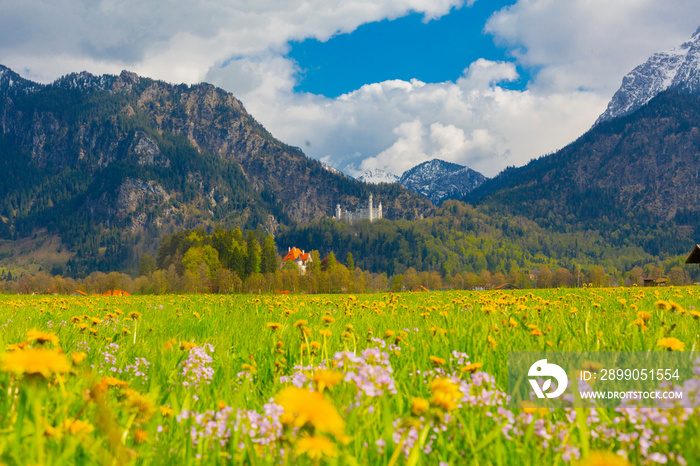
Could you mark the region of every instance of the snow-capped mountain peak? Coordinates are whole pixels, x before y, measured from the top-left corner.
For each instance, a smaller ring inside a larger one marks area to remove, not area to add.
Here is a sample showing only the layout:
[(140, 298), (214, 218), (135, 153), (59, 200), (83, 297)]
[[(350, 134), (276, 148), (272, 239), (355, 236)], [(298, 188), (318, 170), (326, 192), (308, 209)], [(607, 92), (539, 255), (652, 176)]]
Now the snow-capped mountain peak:
[(700, 93), (700, 27), (688, 41), (668, 51), (655, 53), (644, 63), (635, 68), (623, 78), (621, 86), (613, 96), (605, 112), (598, 118), (595, 125), (608, 120), (631, 113), (644, 105), (659, 93), (668, 89), (676, 89), (691, 93)]
[(487, 179), (484, 175), (464, 166), (436, 159), (422, 163), (403, 173), (400, 180), (402, 185), (419, 193), (431, 200), (435, 204), (439, 204), (448, 199), (459, 199), (477, 187)]
[(395, 183), (399, 182), (399, 177), (387, 171), (380, 169), (368, 169), (361, 175), (357, 177), (357, 180), (363, 182), (372, 184), (387, 183)]

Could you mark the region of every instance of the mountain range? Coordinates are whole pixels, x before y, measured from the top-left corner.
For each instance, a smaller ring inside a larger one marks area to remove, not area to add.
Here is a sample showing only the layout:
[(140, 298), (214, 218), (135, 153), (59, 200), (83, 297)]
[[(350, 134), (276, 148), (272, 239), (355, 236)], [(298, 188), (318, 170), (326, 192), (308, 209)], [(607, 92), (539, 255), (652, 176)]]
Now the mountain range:
[(690, 40), (677, 47), (667, 51), (655, 53), (644, 63), (635, 68), (623, 78), (621, 86), (613, 96), (605, 112), (597, 119), (596, 124), (629, 114), (640, 108), (661, 92), (672, 89), (691, 94), (700, 94), (700, 28), (697, 29)]
[(400, 177), (381, 169), (367, 170), (356, 179), (370, 184), (388, 183), (397, 183), (429, 199), (433, 204), (438, 205), (448, 199), (458, 199), (480, 186), (487, 178), (480, 173), (461, 165), (437, 159), (433, 159), (422, 163), (404, 172)]
[(572, 229), (588, 229), (601, 231), (609, 243), (617, 247), (629, 245), (630, 235), (644, 232), (643, 247), (652, 254), (681, 254), (695, 242), (700, 233), (700, 95), (700, 28), (687, 43), (669, 52), (657, 53), (627, 75), (605, 111), (590, 130), (568, 146), (555, 153), (532, 161), (524, 167), (507, 169), (463, 198), (467, 202), (537, 220), (538, 224), (561, 230)]
[[(350, 209), (364, 206), (370, 194), (383, 205), (385, 219), (420, 221), (430, 217), (445, 199), (460, 198), (478, 210), (449, 207), (442, 212), (464, 212), (468, 215), (495, 215), (509, 226), (522, 217), (555, 234), (576, 231), (602, 242), (600, 248), (640, 247), (659, 257), (683, 253), (700, 236), (700, 28), (688, 42), (669, 52), (658, 53), (629, 73), (594, 127), (564, 149), (488, 179), (468, 168), (434, 159), (408, 170), (399, 179), (377, 170), (359, 182), (306, 157), (301, 150), (278, 141), (257, 122), (234, 96), (209, 84), (172, 85), (126, 72), (116, 75), (95, 76), (85, 72), (67, 75), (48, 85), (35, 83), (0, 65), (0, 167), (5, 175), (0, 178), (0, 265), (36, 263), (55, 272), (78, 276), (97, 270), (134, 270), (142, 252), (154, 252), (164, 234), (187, 228), (242, 227), (268, 231), (293, 230), (315, 219), (331, 217), (336, 203)], [(508, 228), (502, 234), (522, 235), (522, 228)]]
[[(301, 150), (278, 141), (247, 113), (240, 101), (230, 94), (209, 84), (175, 86), (124, 72), (119, 75), (95, 76), (85, 72), (67, 75), (48, 85), (30, 82), (6, 67), (0, 67), (0, 167), (7, 176), (0, 177), (0, 238), (15, 240), (28, 237), (54, 235), (73, 255), (64, 272), (78, 275), (89, 270), (134, 267), (141, 252), (154, 251), (161, 236), (168, 232), (187, 227), (239, 226), (243, 228), (262, 228), (272, 232), (280, 226), (331, 216), (336, 203), (352, 208), (365, 203), (370, 194), (383, 205), (386, 219), (415, 219), (429, 215), (434, 207), (425, 199), (399, 186), (370, 186), (324, 168), (322, 164), (305, 156)], [(0, 255), (13, 255), (13, 245), (8, 252), (0, 247)]]

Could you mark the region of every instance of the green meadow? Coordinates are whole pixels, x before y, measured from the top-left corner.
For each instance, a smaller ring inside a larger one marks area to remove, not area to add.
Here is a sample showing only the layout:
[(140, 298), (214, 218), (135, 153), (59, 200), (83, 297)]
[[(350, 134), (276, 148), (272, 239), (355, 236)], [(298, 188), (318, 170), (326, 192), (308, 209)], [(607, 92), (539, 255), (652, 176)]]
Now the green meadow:
[(685, 398), (672, 406), (544, 409), (528, 404), (513, 407), (508, 404), (508, 351), (680, 351), (692, 361), (699, 359), (700, 312), (696, 311), (700, 289), (693, 287), (645, 288), (632, 287), (517, 291), (445, 292), (345, 295), (184, 295), (111, 297), (0, 296), (0, 464), (392, 464), (471, 464), (475, 465), (554, 464), (567, 465), (700, 464), (700, 375), (700, 360), (694, 378), (673, 382), (683, 387)]

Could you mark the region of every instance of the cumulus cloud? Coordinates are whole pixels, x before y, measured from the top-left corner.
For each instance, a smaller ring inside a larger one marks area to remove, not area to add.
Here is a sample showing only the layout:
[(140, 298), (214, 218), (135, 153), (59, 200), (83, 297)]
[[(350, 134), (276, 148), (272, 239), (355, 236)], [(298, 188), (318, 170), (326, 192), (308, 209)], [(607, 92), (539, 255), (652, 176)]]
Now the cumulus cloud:
[[(594, 94), (583, 92), (540, 94), (530, 91), (507, 90), (498, 85), (518, 78), (513, 63), (493, 62), (481, 59), (471, 64), (455, 82), (431, 83), (396, 80), (368, 84), (357, 90), (334, 99), (292, 92), (293, 79), (279, 80), (284, 60), (278, 57), (276, 65), (269, 61), (255, 63), (255, 67), (234, 63), (230, 78), (226, 67), (219, 69), (213, 80), (227, 88), (236, 86), (235, 82), (252, 82), (249, 78), (241, 77), (242, 69), (247, 69), (267, 92), (259, 93), (257, 89), (239, 95), (252, 115), (265, 115), (263, 122), (272, 133), (288, 143), (302, 147), (308, 154), (352, 175), (357, 175), (367, 169), (382, 168), (398, 175), (419, 163), (434, 158), (464, 164), (491, 177), (509, 165), (522, 165), (532, 158), (562, 147), (580, 135), (595, 119), (607, 102)], [(290, 76), (295, 70), (289, 62), (286, 69)]]
[(582, 0), (520, 0), (517, 4), (499, 11), (490, 18), (485, 29), (494, 36), (497, 43), (509, 47), (520, 64), (540, 70), (532, 86), (547, 91), (565, 92), (582, 88), (610, 96), (619, 86), (624, 75), (655, 52), (675, 47), (688, 39), (700, 24), (700, 11), (695, 0), (672, 0), (661, 2), (648, 0), (636, 1)]
[[(0, 61), (7, 66), (25, 71), (33, 78), (46, 82), (77, 69), (66, 68), (72, 64), (83, 63), (93, 69), (117, 71), (126, 68), (172, 82), (196, 82), (204, 78), (210, 67), (233, 57), (254, 56), (272, 51), (283, 51), (288, 41), (309, 38), (325, 40), (338, 33), (350, 32), (364, 23), (400, 17), (411, 11), (422, 13), (427, 20), (437, 18), (464, 4), (464, 0), (356, 0), (352, 1), (304, 0), (271, 0), (252, 2), (245, 0), (210, 0), (202, 3), (185, 0), (93, 0), (24, 0), (20, 2), (4, 2), (0, 8)], [(54, 60), (55, 56), (71, 57)]]
[[(573, 0), (569, 2), (550, 0), (523, 0), (494, 14), (485, 27), (498, 43), (508, 47), (516, 63), (534, 71), (533, 79), (525, 91), (508, 90), (503, 84), (519, 78), (514, 64), (480, 59), (469, 65), (457, 80), (440, 83), (395, 80), (368, 84), (357, 90), (334, 99), (293, 92), (295, 70), (293, 62), (285, 65), (290, 79), (280, 79), (281, 64), (272, 65), (258, 63), (254, 72), (264, 92), (240, 93), (243, 102), (277, 137), (302, 148), (310, 155), (354, 175), (371, 168), (382, 168), (399, 175), (416, 164), (434, 158), (460, 163), (492, 176), (509, 165), (521, 165), (533, 158), (563, 147), (585, 132), (603, 110), (624, 75), (654, 52), (675, 46), (688, 39), (700, 20), (692, 14), (696, 9), (690, 0), (675, 0), (662, 5), (657, 2), (607, 2), (603, 0)], [(235, 83), (227, 81), (227, 67), (218, 70), (219, 84), (235, 90)]]
[[(302, 147), (307, 154), (354, 175), (367, 168), (383, 168), (397, 174), (432, 157), (460, 163), (492, 176), (508, 165), (517, 165), (566, 145), (587, 130), (603, 110), (625, 73), (657, 51), (670, 48), (686, 40), (700, 23), (696, 0), (638, 1), (578, 0), (523, 0), (494, 14), (484, 28), (497, 43), (509, 49), (513, 62), (481, 60), (466, 64), (462, 77), (441, 83), (395, 80), (370, 84), (333, 99), (294, 91), (300, 71), (294, 62), (285, 57), (289, 41), (310, 38), (325, 40), (339, 33), (350, 32), (362, 24), (419, 12), (427, 22), (448, 13), (452, 8), (469, 7), (476, 0), (269, 0), (258, 2), (239, 0), (210, 0), (206, 2), (139, 0), (28, 0), (0, 5), (0, 62), (32, 79), (47, 82), (69, 72), (117, 73), (123, 69), (174, 83), (213, 82), (239, 97), (250, 112), (280, 140)], [(516, 64), (529, 70), (533, 77), (526, 90), (509, 90), (505, 83), (518, 79)]]

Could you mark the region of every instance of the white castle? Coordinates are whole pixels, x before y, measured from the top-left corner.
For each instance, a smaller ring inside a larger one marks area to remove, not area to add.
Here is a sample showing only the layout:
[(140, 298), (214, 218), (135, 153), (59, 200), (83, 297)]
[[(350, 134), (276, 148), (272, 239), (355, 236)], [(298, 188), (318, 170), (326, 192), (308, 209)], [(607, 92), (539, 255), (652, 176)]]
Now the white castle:
[(367, 208), (361, 208), (357, 211), (351, 212), (347, 210), (343, 211), (341, 208), (340, 204), (337, 204), (334, 219), (338, 221), (346, 220), (350, 223), (363, 219), (368, 219), (371, 223), (382, 218), (382, 206), (381, 201), (375, 209), (373, 206), (373, 196), (370, 194)]

